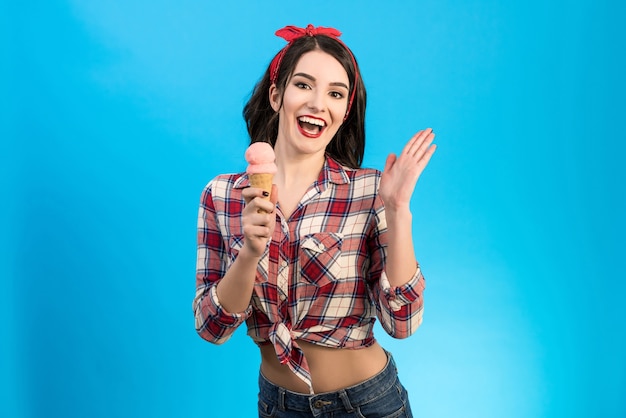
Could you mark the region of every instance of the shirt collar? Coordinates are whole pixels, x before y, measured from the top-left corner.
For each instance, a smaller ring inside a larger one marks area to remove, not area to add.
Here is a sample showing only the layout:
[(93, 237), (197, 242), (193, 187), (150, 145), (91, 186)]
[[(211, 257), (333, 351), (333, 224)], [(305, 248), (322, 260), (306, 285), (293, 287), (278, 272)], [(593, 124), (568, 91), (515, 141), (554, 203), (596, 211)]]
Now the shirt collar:
[(324, 183), (328, 182), (336, 184), (345, 184), (349, 183), (349, 177), (346, 171), (346, 169), (330, 156), (326, 156), (325, 164), (322, 170), (318, 179), (318, 183)]
[[(316, 185), (322, 189), (325, 189), (328, 183), (339, 184), (346, 184), (350, 182), (346, 169), (331, 157), (327, 155), (325, 161), (324, 165), (316, 182)], [(236, 189), (244, 188), (249, 186), (249, 178), (244, 172), (235, 182), (233, 186)]]

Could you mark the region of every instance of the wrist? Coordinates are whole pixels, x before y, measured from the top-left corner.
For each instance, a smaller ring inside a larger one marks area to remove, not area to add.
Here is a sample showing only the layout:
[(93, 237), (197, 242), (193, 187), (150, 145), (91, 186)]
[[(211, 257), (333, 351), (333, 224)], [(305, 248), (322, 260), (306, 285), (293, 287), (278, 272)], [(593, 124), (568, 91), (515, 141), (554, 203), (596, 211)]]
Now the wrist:
[(412, 222), (412, 214), (410, 209), (408, 205), (397, 207), (385, 207), (385, 211), (387, 223), (395, 223)]
[(244, 244), (241, 248), (237, 256), (237, 260), (240, 260), (240, 262), (245, 263), (258, 264), (263, 252), (259, 253), (244, 243)]

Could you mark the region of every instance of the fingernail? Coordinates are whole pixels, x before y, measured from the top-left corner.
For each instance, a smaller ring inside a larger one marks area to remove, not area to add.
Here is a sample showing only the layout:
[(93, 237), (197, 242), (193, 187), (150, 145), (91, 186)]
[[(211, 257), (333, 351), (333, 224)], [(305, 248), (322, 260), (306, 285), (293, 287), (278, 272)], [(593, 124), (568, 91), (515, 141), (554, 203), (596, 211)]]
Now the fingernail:
[(271, 194), (269, 192), (265, 191), (262, 192), (263, 196), (267, 197)]

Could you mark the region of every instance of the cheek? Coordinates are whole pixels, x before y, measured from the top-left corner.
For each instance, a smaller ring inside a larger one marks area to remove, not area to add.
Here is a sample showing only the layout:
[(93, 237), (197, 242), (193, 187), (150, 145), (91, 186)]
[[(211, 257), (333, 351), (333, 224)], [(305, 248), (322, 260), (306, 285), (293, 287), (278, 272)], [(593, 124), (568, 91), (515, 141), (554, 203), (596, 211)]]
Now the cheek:
[(292, 96), (294, 95), (289, 96), (285, 95), (285, 96), (282, 103), (281, 111), (285, 116), (289, 115), (293, 115), (297, 109), (297, 105), (298, 101)]
[(336, 115), (333, 115), (333, 122), (332, 126), (328, 129), (327, 133), (332, 137), (334, 137), (339, 130), (343, 124), (343, 119), (344, 115), (343, 112), (340, 113)]
[(330, 107), (335, 123), (341, 123), (343, 120), (345, 116), (347, 109), (347, 104), (345, 101), (341, 101), (343, 102), (336, 103)]

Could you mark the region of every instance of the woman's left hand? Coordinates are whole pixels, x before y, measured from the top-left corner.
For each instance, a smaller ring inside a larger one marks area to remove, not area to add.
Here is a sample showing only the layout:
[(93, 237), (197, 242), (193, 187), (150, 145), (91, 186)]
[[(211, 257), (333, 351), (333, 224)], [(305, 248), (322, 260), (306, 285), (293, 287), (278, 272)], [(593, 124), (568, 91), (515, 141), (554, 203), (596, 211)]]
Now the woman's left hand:
[(399, 156), (392, 153), (387, 158), (385, 166), (380, 183), (379, 189), (379, 193), (387, 209), (396, 209), (409, 206), (411, 197), (418, 179), (425, 168), (436, 149), (436, 145), (432, 143), (435, 136), (430, 127), (415, 134), (407, 143)]

